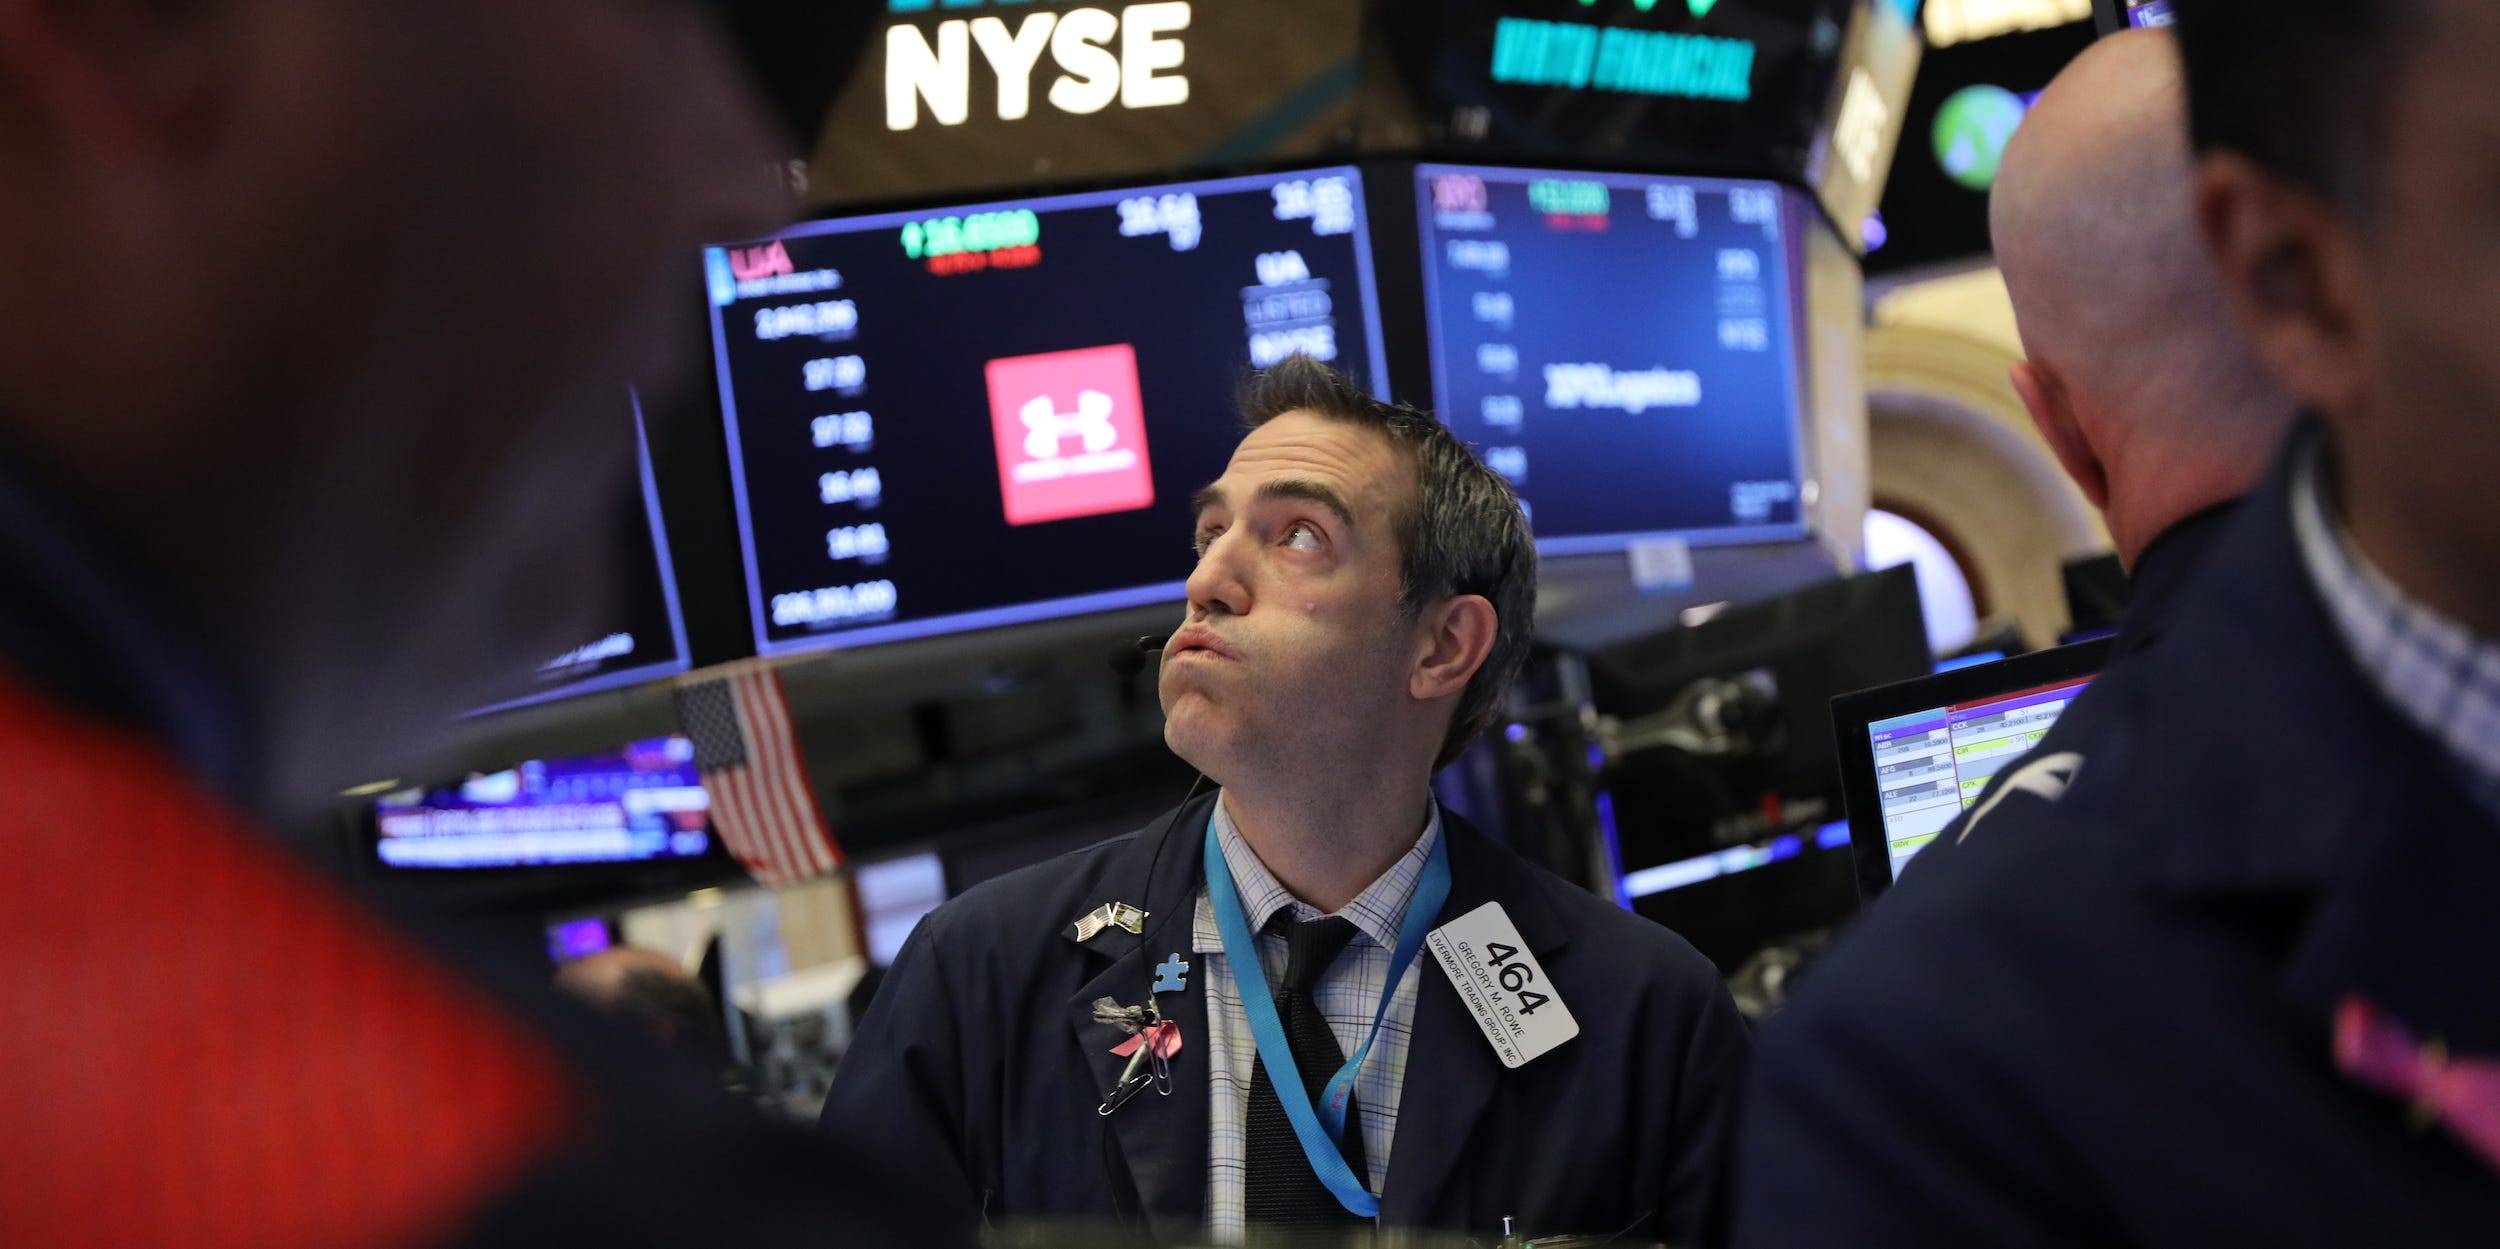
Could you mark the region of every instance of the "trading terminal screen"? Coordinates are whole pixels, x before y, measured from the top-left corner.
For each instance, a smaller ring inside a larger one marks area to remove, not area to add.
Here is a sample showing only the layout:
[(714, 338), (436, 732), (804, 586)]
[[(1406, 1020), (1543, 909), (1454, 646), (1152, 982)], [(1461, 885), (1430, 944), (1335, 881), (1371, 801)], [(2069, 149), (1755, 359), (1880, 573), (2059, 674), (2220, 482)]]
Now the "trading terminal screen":
[(674, 735), (633, 743), (619, 753), (526, 762), (511, 770), (472, 777), (454, 786), (400, 790), (376, 801), (377, 858), (387, 866), (415, 869), (490, 868), (689, 859), (703, 856), (712, 846), (708, 804), (689, 739)]
[(1783, 192), (1773, 183), (1425, 165), (1416, 172), (1436, 411), (1520, 492), (1541, 550), (1550, 554), (1619, 549), (1643, 537), (1670, 535), (1719, 542), (1780, 540), (1804, 534), (1799, 455), (1800, 383)]
[(1378, 391), (1386, 377), (1359, 174), (1338, 168), (806, 223), (764, 240), (706, 251), (714, 340), (757, 647), (762, 654), (873, 643), (1176, 599), (1190, 568), (1191, 494), (1220, 474), (1241, 433), (1234, 397), (1249, 372), (1302, 352), (1357, 374)]
[(2030, 752), (2092, 678), (2084, 677), (2013, 693), (1891, 717), (1868, 724), (1891, 872), (1896, 880), (1904, 864), (1977, 800), (1999, 769)]

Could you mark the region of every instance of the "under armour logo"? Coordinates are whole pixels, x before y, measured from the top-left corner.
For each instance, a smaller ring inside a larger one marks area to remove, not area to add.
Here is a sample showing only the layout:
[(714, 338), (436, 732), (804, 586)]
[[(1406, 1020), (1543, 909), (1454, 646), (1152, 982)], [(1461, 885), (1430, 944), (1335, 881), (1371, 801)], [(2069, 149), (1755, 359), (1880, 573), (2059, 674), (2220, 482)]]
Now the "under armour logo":
[(1118, 441), (1118, 432), (1111, 420), (1115, 404), (1110, 395), (1098, 390), (1086, 390), (1079, 393), (1075, 413), (1060, 414), (1046, 395), (1025, 402), (1018, 414), (1028, 432), (1023, 445), (1028, 456), (1037, 460), (1057, 458), (1061, 440), (1081, 436), (1085, 452), (1097, 454), (1110, 450)]
[(2071, 786), (2085, 759), (2077, 752), (2060, 752), (2031, 761), (2006, 777), (1990, 797), (1970, 814), (1955, 840), (1957, 844), (1966, 839), (1973, 828), (2011, 794), (2018, 792), (2031, 794), (2051, 802), (2057, 802)]

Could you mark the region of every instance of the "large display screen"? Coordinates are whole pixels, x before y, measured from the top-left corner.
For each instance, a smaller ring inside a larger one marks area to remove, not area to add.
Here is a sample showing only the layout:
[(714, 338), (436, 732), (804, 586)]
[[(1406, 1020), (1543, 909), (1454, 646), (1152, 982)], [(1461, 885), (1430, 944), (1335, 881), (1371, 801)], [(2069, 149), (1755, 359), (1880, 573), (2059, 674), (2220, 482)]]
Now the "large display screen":
[(1339, 168), (807, 223), (768, 239), (706, 252), (715, 346), (759, 654), (885, 641), (1175, 599), (1190, 568), (1191, 493), (1220, 474), (1241, 433), (1233, 397), (1249, 372), (1299, 351), (1386, 384), (1361, 185), (1355, 170)]
[(625, 685), (685, 671), (690, 667), (682, 613), (638, 398), (632, 409), (638, 473), (611, 510), (607, 541), (626, 574), (624, 592), (606, 626), (576, 646), (539, 663), (529, 689), (507, 700), (479, 710), (483, 713)]
[(619, 753), (527, 762), (507, 771), (471, 777), (454, 786), (408, 789), (385, 795), (376, 801), (377, 857), (385, 865), (416, 869), (489, 868), (598, 863), (624, 863), (697, 858), (712, 848), (708, 799), (695, 766), (693, 744), (681, 735), (635, 742)]
[(1673, 534), (1699, 541), (1757, 541), (1798, 537), (1805, 531), (1799, 462), (1801, 390), (1791, 298), (1788, 228), (1781, 189), (1772, 183), (1424, 165), (1416, 172), (1436, 409), (1442, 418), (1519, 489), (1541, 549), (1550, 555), (1617, 548), (1643, 536)]

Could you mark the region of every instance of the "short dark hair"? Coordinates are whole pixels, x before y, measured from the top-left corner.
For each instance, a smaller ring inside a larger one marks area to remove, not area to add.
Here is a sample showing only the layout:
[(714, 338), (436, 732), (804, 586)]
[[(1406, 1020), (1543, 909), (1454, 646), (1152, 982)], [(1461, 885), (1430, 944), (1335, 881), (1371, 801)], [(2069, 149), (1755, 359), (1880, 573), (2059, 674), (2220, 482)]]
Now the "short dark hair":
[(1524, 514), (1513, 488), (1431, 413), (1377, 399), (1349, 376), (1300, 353), (1255, 374), (1246, 387), (1239, 407), (1252, 430), (1295, 410), (1376, 429), (1398, 448), (1413, 455), (1417, 468), (1416, 497), (1393, 518), (1401, 559), (1401, 612), (1411, 622), (1435, 599), (1473, 593), (1489, 599), (1497, 614), (1497, 631), (1491, 651), (1460, 696), (1435, 767), (1451, 762), (1497, 717), (1504, 695), (1526, 659), (1533, 631), (1538, 560)]
[(2178, 0), (2176, 26), (2187, 84), (2191, 138), (2197, 152), (2231, 149), (2277, 174), (2336, 200), (2355, 212), (2367, 212), (2375, 193), (2374, 156), (2386, 131), (2394, 91), (2425, 15), (2423, 0)]

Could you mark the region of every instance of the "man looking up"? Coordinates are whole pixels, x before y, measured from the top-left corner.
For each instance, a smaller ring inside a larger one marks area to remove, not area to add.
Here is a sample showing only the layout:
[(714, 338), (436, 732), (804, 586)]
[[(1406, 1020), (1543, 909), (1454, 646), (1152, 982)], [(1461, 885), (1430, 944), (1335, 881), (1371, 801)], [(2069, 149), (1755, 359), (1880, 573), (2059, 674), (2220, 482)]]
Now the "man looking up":
[[(1165, 648), (1160, 681), (1168, 744), (1220, 787), (1137, 833), (977, 888), (931, 915), (908, 942), (837, 1076), (824, 1127), (881, 1141), (897, 1174), (959, 1176), (967, 1216), (1139, 1220), (1162, 1237), (1360, 1234), (1371, 1223), (1478, 1235), (1616, 1233), (1688, 1244), (1715, 1238), (1729, 1092), (1748, 1042), (1714, 968), (1676, 937), (1526, 864), (1432, 802), (1428, 780), (1490, 723), (1529, 643), (1537, 560), (1518, 504), (1506, 484), (1431, 416), (1381, 403), (1324, 366), (1298, 356), (1263, 373), (1244, 404), (1250, 428), (1223, 475), (1201, 492), (1186, 619)], [(1124, 1036), (1096, 1007), (1143, 1006), (1148, 996), (1179, 1031), (1165, 1098), (1112, 1049)], [(1466, 991), (1508, 1017), (1498, 1054), (1436, 954), (1411, 952), (1438, 925), (1471, 943), (1501, 983)]]
[(2236, 323), (2269, 372), (2312, 411), (2212, 543), (2157, 650), (2103, 675), (2051, 733), (2057, 753), (1963, 844), (1906, 875), (1766, 1036), (1748, 1115), (1741, 1244), (2484, 1245), (2500, 1222), (2500, 1109), (2487, 1094), (2500, 1053), (2500, 1005), (2485, 964), (2500, 931), (2489, 883), (2500, 877), (2500, 237), (2486, 227), (2500, 180), (2500, 11), (2483, 0), (2177, 0), (2197, 169), (2191, 204)]

